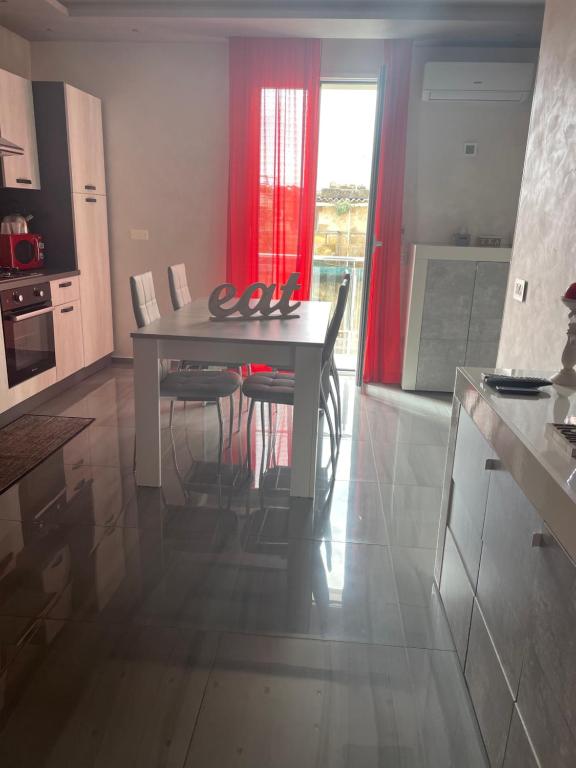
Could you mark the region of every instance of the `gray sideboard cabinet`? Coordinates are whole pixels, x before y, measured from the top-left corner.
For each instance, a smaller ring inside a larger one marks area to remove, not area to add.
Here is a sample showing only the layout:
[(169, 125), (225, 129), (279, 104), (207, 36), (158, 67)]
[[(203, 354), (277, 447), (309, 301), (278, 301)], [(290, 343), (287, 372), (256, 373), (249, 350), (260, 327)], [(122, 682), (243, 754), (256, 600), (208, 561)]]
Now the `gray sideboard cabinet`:
[[(576, 471), (576, 459), (554, 451), (546, 436), (545, 424), (554, 418), (556, 392), (535, 401), (506, 400), (482, 386), (478, 369), (458, 369), (450, 440), (444, 487), (435, 574), (457, 652), (486, 749), (491, 768), (575, 768), (576, 759), (576, 492), (567, 481)], [(570, 415), (576, 415), (575, 397)]]

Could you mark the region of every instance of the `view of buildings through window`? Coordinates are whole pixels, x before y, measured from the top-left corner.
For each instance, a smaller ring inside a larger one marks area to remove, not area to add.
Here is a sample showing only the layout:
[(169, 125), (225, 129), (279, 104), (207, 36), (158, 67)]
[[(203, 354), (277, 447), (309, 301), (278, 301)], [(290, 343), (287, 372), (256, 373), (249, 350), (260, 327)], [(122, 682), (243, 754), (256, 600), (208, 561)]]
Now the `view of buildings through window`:
[(321, 93), (320, 127), (312, 291), (312, 299), (335, 301), (338, 287), (345, 272), (351, 272), (351, 290), (347, 310), (336, 346), (336, 362), (341, 369), (355, 369), (356, 362), (361, 305), (370, 181), (377, 91), (376, 83), (323, 83)]

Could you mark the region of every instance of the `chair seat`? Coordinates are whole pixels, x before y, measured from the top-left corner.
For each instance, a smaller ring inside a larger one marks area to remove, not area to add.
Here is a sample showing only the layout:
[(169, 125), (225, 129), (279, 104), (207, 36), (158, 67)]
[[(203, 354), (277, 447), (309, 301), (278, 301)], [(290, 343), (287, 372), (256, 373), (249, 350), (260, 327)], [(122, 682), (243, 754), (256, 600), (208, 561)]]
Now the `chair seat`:
[(294, 388), (295, 384), (293, 374), (276, 372), (254, 374), (246, 378), (243, 383), (242, 390), (244, 395), (258, 401), (289, 405), (293, 405), (294, 401)]
[(239, 388), (242, 382), (241, 378), (237, 373), (230, 371), (195, 371), (179, 371), (168, 374), (160, 383), (161, 396), (182, 400), (190, 400), (207, 401), (229, 396)]

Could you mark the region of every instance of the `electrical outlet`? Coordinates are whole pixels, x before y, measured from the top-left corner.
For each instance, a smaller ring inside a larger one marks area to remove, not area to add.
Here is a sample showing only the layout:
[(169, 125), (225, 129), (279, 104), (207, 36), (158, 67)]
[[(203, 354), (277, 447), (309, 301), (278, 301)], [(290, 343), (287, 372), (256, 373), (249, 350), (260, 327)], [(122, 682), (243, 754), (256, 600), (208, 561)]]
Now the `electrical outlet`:
[(130, 238), (133, 240), (138, 240), (147, 241), (149, 238), (149, 234), (148, 230), (138, 229), (130, 229)]
[(513, 295), (514, 300), (520, 302), (524, 302), (525, 300), (527, 285), (527, 281), (520, 279), (516, 279), (514, 284)]

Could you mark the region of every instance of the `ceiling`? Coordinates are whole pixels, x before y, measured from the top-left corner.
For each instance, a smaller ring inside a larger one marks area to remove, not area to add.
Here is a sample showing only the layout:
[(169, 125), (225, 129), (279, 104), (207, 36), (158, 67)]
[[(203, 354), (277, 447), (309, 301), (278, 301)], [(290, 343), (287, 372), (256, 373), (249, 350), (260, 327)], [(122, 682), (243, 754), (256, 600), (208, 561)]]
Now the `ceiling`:
[(60, 40), (93, 41), (142, 41), (177, 42), (200, 38), (250, 35), (309, 36), (325, 38), (374, 38), (409, 37), (428, 41), (534, 44), (539, 40), (543, 10), (542, 0), (378, 0), (0, 0), (0, 24), (32, 41)]

